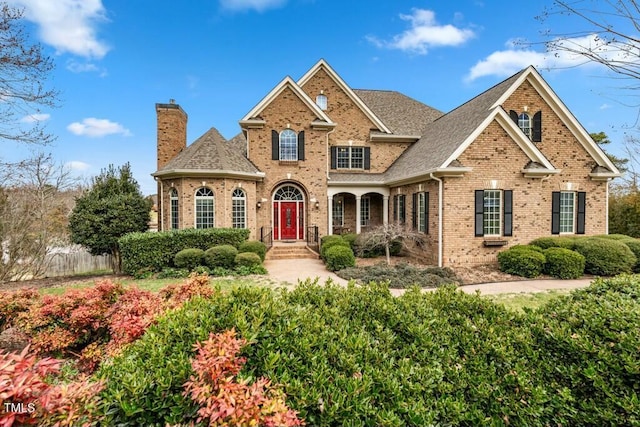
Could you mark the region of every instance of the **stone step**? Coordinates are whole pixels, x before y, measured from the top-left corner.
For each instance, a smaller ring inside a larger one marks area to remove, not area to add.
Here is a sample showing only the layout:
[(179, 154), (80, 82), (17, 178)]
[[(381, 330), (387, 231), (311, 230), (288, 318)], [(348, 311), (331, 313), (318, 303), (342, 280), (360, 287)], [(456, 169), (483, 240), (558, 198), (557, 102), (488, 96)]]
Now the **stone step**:
[(274, 246), (268, 251), (266, 255), (266, 259), (272, 259), (270, 260), (281, 259), (317, 259), (318, 255), (310, 250), (306, 247), (301, 246), (293, 247), (288, 247)]

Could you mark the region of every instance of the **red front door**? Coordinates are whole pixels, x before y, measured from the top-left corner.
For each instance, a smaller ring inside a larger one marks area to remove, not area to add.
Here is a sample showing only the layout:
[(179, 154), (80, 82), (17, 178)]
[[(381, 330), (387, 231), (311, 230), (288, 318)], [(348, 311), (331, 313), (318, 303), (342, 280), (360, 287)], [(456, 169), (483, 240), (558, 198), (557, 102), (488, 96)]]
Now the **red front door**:
[(297, 202), (283, 202), (280, 202), (279, 222), (280, 226), (280, 239), (297, 239), (298, 224), (297, 207)]

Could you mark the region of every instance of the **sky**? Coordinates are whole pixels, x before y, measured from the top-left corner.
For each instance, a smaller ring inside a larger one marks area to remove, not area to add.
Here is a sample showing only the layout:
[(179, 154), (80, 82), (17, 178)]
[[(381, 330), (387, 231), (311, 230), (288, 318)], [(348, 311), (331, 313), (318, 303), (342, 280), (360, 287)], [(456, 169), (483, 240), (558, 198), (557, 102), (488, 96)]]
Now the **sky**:
[[(451, 110), (527, 66), (533, 64), (589, 132), (606, 132), (612, 141), (610, 151), (621, 154), (623, 139), (636, 126), (638, 106), (601, 65), (585, 64), (578, 58), (545, 52), (546, 32), (574, 34), (587, 28), (582, 22), (565, 16), (553, 16), (545, 20), (538, 19), (551, 4), (551, 0), (528, 2), (525, 7), (514, 7), (512, 2), (488, 0), (429, 1), (253, 0), (19, 0), (8, 0), (9, 5), (24, 8), (25, 28), (32, 41), (40, 43), (56, 64), (49, 83), (60, 92), (60, 107), (22, 118), (22, 127), (38, 119), (57, 140), (47, 147), (18, 145), (0, 140), (0, 160), (13, 161), (25, 158), (34, 150), (44, 150), (76, 175), (89, 179), (111, 164), (118, 166), (129, 162), (145, 196), (156, 192), (156, 185), (151, 175), (156, 169), (156, 125), (155, 104), (174, 100), (188, 113), (188, 144), (214, 126), (228, 139), (240, 132), (238, 121), (287, 75), (296, 80), (323, 57), (352, 88), (396, 90), (442, 111)], [(581, 45), (598, 43), (588, 36), (571, 40)]]

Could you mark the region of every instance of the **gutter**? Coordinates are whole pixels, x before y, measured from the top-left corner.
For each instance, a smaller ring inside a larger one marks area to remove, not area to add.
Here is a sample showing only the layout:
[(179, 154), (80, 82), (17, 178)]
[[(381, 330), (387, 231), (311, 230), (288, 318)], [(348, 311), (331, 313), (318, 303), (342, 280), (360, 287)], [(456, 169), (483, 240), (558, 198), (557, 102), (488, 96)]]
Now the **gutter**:
[(435, 176), (434, 173), (430, 173), (430, 178), (435, 180), (439, 182), (438, 201), (438, 267), (443, 267), (443, 246), (442, 242), (443, 238), (443, 200), (443, 180)]

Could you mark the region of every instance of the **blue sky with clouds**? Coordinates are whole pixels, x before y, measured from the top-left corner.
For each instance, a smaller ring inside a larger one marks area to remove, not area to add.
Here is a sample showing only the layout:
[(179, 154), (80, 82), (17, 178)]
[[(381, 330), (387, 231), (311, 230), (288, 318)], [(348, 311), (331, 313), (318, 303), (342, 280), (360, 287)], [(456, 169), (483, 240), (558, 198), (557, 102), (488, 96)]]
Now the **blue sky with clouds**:
[[(156, 125), (155, 103), (175, 99), (189, 115), (188, 138), (190, 143), (211, 127), (217, 127), (227, 139), (239, 132), (238, 120), (288, 74), (296, 80), (322, 57), (354, 88), (396, 90), (446, 112), (530, 64), (537, 66), (545, 78), (589, 132), (606, 131), (614, 143), (613, 151), (620, 151), (625, 133), (635, 124), (638, 111), (601, 66), (581, 65), (579, 59), (545, 53), (541, 33), (547, 29), (567, 34), (585, 27), (566, 17), (554, 17), (542, 22), (537, 19), (552, 2), (548, 0), (529, 2), (525, 8), (488, 0), (428, 1), (248, 0), (202, 0), (181, 2), (160, 0), (9, 0), (9, 4), (24, 8), (28, 32), (57, 63), (50, 82), (62, 93), (60, 107), (23, 120), (25, 125), (35, 119), (46, 121), (47, 129), (58, 137), (56, 143), (44, 149), (79, 175), (92, 176), (110, 164), (120, 165), (129, 161), (145, 195), (154, 193)], [(1, 141), (0, 158), (14, 161), (28, 155), (30, 148)], [(586, 36), (574, 42), (594, 46), (595, 41)]]

